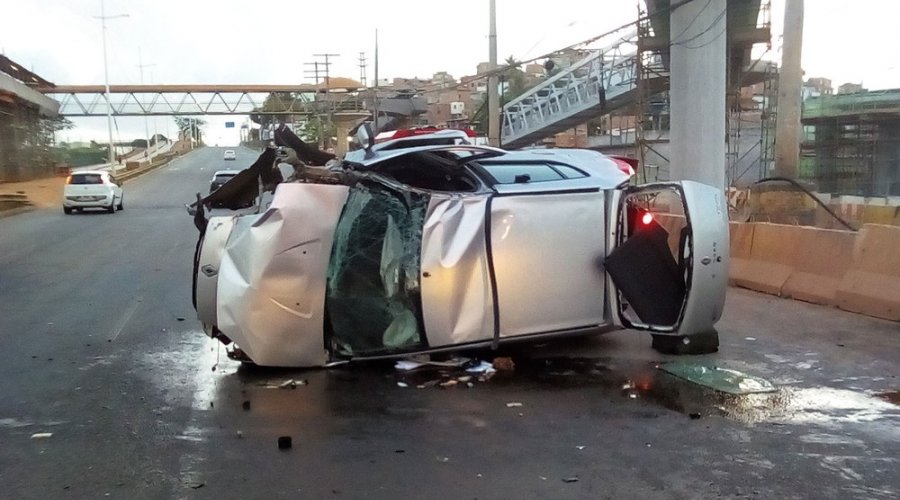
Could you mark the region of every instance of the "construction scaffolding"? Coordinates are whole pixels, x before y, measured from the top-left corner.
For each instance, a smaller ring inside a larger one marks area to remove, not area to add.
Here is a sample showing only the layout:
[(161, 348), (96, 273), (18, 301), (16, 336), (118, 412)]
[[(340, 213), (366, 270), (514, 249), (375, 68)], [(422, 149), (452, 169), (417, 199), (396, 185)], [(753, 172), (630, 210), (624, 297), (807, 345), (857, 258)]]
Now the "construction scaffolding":
[(645, 10), (640, 10), (637, 26), (637, 52), (636, 56), (637, 72), (637, 95), (634, 116), (638, 117), (635, 126), (635, 150), (640, 163), (639, 171), (642, 182), (651, 182), (668, 178), (669, 158), (654, 146), (668, 141), (669, 119), (669, 99), (668, 95), (669, 79), (667, 64), (669, 60), (669, 44), (658, 42), (666, 39), (662, 33), (655, 33), (650, 17)]
[(778, 67), (774, 64), (767, 64), (765, 76), (763, 83), (763, 100), (760, 118), (760, 151), (759, 178), (766, 178), (770, 172), (774, 171), (775, 153), (775, 136), (777, 112), (778, 80)]
[[(763, 98), (760, 104), (745, 92), (748, 87), (770, 81), (773, 64), (751, 55), (754, 45), (762, 43), (770, 43), (770, 0), (734, 0), (727, 3), (727, 82), (726, 157), (723, 162), (729, 186), (749, 184), (765, 175), (763, 142), (771, 140), (774, 129), (774, 108), (772, 113), (771, 130), (764, 130), (769, 122), (761, 108), (767, 102), (774, 106), (774, 101)], [(669, 180), (668, 144), (669, 136), (669, 73), (670, 49), (669, 0), (653, 0), (643, 2), (649, 9), (640, 11), (637, 26), (637, 92), (633, 116), (637, 117), (635, 129), (635, 152), (641, 163), (641, 181)]]
[(900, 196), (900, 90), (891, 90), (820, 96), (808, 99), (804, 104), (803, 121), (806, 134), (801, 149), (801, 177), (817, 184), (819, 192), (846, 195), (871, 196)]

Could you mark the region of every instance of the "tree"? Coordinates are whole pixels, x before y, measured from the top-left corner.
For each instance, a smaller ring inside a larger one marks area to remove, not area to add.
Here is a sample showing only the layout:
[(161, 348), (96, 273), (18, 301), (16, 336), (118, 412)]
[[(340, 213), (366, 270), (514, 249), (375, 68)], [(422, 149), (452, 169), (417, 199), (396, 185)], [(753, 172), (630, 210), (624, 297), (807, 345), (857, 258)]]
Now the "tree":
[(180, 117), (176, 116), (174, 119), (177, 127), (182, 136), (182, 137), (189, 136), (198, 142), (202, 142), (201, 137), (201, 127), (206, 124), (205, 120), (197, 118)]
[(319, 115), (310, 116), (300, 129), (300, 136), (305, 142), (318, 144), (328, 148), (332, 137), (336, 136), (337, 130), (334, 124), (329, 120), (325, 120)]
[(47, 172), (57, 164), (68, 160), (66, 153), (62, 148), (56, 147), (55, 134), (60, 131), (73, 128), (74, 124), (65, 117), (58, 115), (54, 117), (37, 116), (24, 127), (23, 134), (24, 140), (20, 145), (23, 157), (28, 159), (28, 165), (38, 171)]
[[(513, 56), (508, 56), (504, 62), (505, 67), (499, 76), (502, 93), (500, 97), (500, 103), (501, 109), (507, 103), (520, 96), (528, 90), (526, 76), (524, 72), (520, 69), (521, 63), (516, 60)], [(486, 134), (488, 130), (488, 114), (487, 99), (485, 99), (474, 114), (472, 118), (476, 132), (482, 134)], [(503, 118), (501, 113), (501, 127)]]

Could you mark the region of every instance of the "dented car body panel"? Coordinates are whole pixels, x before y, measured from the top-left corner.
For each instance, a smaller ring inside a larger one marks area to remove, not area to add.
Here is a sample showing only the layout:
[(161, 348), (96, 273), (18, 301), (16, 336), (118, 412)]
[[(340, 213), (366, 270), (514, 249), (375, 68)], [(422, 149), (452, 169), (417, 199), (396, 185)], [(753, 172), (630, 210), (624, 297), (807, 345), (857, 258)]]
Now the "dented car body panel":
[(244, 360), (267, 366), (321, 366), (333, 360), (393, 356), (599, 332), (623, 326), (663, 335), (690, 335), (711, 330), (721, 314), (727, 280), (728, 232), (723, 196), (711, 187), (689, 182), (634, 186), (615, 161), (595, 151), (543, 150), (514, 152), (455, 143), (393, 148), (390, 141), (351, 154), (328, 170), (333, 177), (326, 183), (301, 179), (277, 183), (269, 205), (252, 214), (213, 217), (198, 223), (201, 234), (195, 266), (197, 312), (207, 334), (240, 348)]

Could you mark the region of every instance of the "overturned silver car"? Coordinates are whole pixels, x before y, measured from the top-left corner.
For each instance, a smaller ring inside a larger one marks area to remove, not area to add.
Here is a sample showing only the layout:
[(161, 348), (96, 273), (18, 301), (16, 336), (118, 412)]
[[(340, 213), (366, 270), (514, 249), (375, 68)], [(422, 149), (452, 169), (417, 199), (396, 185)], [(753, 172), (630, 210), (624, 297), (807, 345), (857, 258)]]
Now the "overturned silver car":
[[(360, 140), (364, 147), (330, 163), (330, 168), (311, 167), (295, 159), (313, 156), (320, 165), (327, 160), (283, 128), (280, 133), (290, 154), (267, 149), (253, 166), (208, 197), (197, 199), (195, 221), (201, 233), (195, 256), (194, 302), (205, 333), (231, 346), (236, 358), (266, 366), (314, 367), (340, 360), (443, 351), (602, 332), (624, 327), (651, 332), (657, 349), (676, 353), (717, 347), (714, 326), (724, 306), (729, 251), (726, 204), (719, 189), (690, 181), (631, 186), (629, 166), (596, 151), (567, 149), (512, 151), (466, 144), (464, 135), (440, 133), (374, 144), (370, 129), (360, 127)], [(237, 207), (256, 196), (257, 212), (206, 217), (204, 207), (212, 202)], [(296, 176), (283, 176), (277, 165), (290, 155)]]

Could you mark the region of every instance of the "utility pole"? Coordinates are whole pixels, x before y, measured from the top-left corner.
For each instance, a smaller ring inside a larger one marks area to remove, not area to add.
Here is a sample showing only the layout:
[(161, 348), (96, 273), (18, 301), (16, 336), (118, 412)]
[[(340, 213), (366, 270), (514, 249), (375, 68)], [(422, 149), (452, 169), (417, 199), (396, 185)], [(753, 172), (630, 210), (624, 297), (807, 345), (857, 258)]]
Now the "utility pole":
[(106, 21), (108, 19), (123, 18), (128, 17), (128, 14), (121, 14), (113, 16), (106, 16), (105, 11), (105, 1), (101, 0), (101, 14), (99, 17), (95, 16), (101, 20), (104, 70), (105, 94), (107, 112), (108, 132), (108, 158), (111, 172), (115, 173), (117, 165), (114, 148), (112, 129), (112, 109), (110, 99), (110, 91), (108, 73), (107, 42), (106, 41), (107, 36)]
[(374, 91), (374, 122), (373, 133), (377, 135), (379, 131), (379, 94), (378, 96), (379, 88), (379, 63), (378, 40), (378, 31), (376, 28), (375, 33), (375, 55), (374, 76), (375, 80)]
[(781, 70), (779, 74), (776, 122), (775, 161), (775, 172), (778, 177), (797, 178), (800, 152), (801, 131), (802, 83), (803, 78), (801, 63), (804, 5), (804, 0), (786, 0), (785, 5)]
[(359, 57), (360, 79), (360, 83), (363, 87), (367, 87), (367, 67), (366, 52), (359, 52)]
[(500, 140), (499, 121), (499, 109), (498, 78), (496, 73), (497, 65), (497, 44), (496, 21), (496, 0), (490, 0), (489, 31), (489, 70), (492, 72), (488, 79), (488, 134), (489, 144), (494, 147), (499, 147)]
[[(150, 153), (151, 144), (150, 143), (149, 129), (147, 117), (147, 110), (143, 110), (144, 114), (145, 136), (146, 140), (145, 158), (147, 158), (149, 163), (152, 165), (152, 157)], [(142, 86), (144, 84), (143, 73), (143, 69), (155, 66), (155, 64), (148, 64), (146, 65), (142, 63), (142, 53), (139, 47), (139, 62), (138, 66), (140, 74), (140, 82)]]
[[(320, 90), (324, 93), (324, 98), (330, 114), (334, 112), (334, 103), (330, 98), (329, 93), (331, 89), (330, 82), (330, 72), (331, 58), (337, 57), (341, 54), (327, 53), (313, 54), (314, 57), (323, 58), (325, 62), (319, 61), (315, 62), (318, 81), (319, 64), (324, 67), (324, 85), (320, 89), (317, 81), (317, 98)], [(320, 131), (322, 136), (320, 139), (320, 148), (334, 146), (329, 143), (325, 145), (325, 128), (322, 124), (321, 116), (319, 116)], [(329, 114), (329, 122), (331, 121)]]
[(313, 117), (318, 125), (317, 142), (319, 148), (323, 148), (323, 132), (322, 121), (320, 116), (319, 95), (320, 76), (319, 63), (320, 62), (316, 61), (311, 63), (304, 63), (308, 66), (313, 66), (314, 70), (305, 70), (305, 73), (312, 76), (316, 90), (314, 95), (313, 112)]
[(321, 54), (313, 54), (314, 57), (324, 58), (325, 84), (326, 93), (330, 87), (330, 75), (329, 70), (331, 62), (330, 63), (330, 58), (335, 57), (339, 57), (341, 54), (326, 53)]

